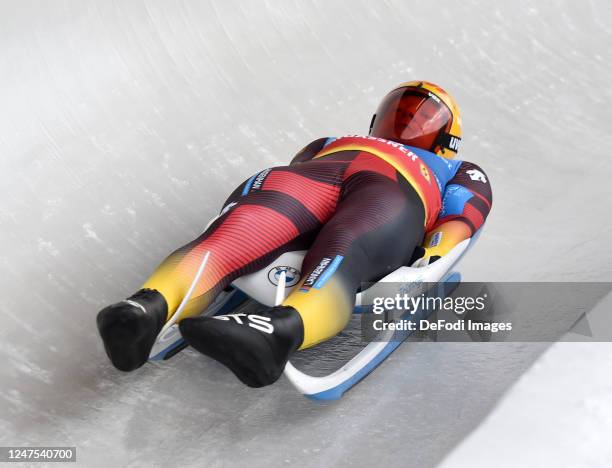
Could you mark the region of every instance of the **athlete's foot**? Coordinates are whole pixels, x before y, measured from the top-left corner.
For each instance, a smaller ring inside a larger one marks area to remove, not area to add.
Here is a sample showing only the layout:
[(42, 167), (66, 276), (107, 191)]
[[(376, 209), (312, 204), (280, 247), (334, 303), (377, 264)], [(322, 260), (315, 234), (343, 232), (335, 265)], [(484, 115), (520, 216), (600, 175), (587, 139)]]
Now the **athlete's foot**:
[(198, 351), (214, 359), (228, 367), (242, 382), (251, 387), (262, 387), (274, 383), (281, 375), (290, 356), (303, 342), (303, 324), (298, 312), (291, 307), (278, 306), (258, 314), (234, 314), (212, 317), (186, 318), (180, 322), (179, 328), (186, 341)]
[(158, 291), (150, 289), (142, 289), (126, 300), (109, 306), (100, 311), (97, 316), (97, 326), (103, 341), (106, 352), (111, 361), (116, 368), (123, 371), (131, 371), (140, 367), (147, 361), (153, 345), (167, 318), (167, 304), (165, 299)]

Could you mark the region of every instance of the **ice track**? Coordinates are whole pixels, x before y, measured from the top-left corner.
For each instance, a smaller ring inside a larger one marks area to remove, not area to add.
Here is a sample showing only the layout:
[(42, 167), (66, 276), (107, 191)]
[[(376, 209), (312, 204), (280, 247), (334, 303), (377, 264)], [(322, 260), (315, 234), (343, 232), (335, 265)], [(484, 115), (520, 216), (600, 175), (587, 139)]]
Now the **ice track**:
[(580, 344), (406, 344), (340, 403), (317, 405), (296, 394), (286, 380), (263, 390), (246, 389), (223, 367), (188, 350), (169, 363), (149, 365), (130, 375), (121, 374), (109, 365), (93, 324), (97, 310), (132, 293), (167, 253), (197, 236), (235, 185), (264, 167), (285, 163), (306, 143), (321, 136), (365, 133), (378, 100), (394, 85), (410, 79), (430, 79), (450, 89), (463, 107), (465, 135), (461, 155), (484, 166), (494, 188), (494, 209), (482, 238), (462, 265), (467, 281), (612, 280), (611, 159), (609, 152), (612, 88), (612, 7), (608, 1), (485, 2), (347, 1), (23, 1), (0, 1), (0, 245), (0, 445), (77, 445), (80, 466), (354, 466), (431, 467), (445, 459), (445, 466), (494, 466), (502, 455), (508, 466), (545, 466), (551, 453), (578, 466), (610, 466), (611, 455), (603, 435), (612, 433), (611, 346)]

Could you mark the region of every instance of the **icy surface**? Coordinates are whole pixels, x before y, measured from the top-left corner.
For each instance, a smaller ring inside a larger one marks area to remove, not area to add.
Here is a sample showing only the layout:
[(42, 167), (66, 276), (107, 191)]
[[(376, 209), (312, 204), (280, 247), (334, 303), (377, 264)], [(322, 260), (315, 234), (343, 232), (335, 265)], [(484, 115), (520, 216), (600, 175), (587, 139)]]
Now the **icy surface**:
[[(341, 402), (317, 406), (296, 394), (285, 380), (262, 390), (245, 389), (226, 369), (188, 350), (168, 363), (149, 365), (130, 375), (121, 374), (108, 364), (93, 324), (97, 310), (132, 293), (167, 253), (197, 236), (234, 186), (262, 168), (287, 162), (298, 149), (319, 136), (365, 133), (377, 101), (393, 86), (409, 79), (429, 79), (448, 88), (462, 104), (465, 134), (461, 155), (482, 165), (493, 182), (495, 205), (484, 235), (463, 265), (467, 280), (612, 280), (612, 238), (609, 140), (612, 121), (612, 8), (609, 1), (504, 2), (308, 1), (67, 1), (43, 2), (0, 2), (0, 245), (0, 319), (0, 445), (77, 445), (79, 462), (88, 466), (335, 466), (435, 466), (459, 444), (446, 466), (463, 466), (484, 450), (481, 466), (492, 466), (503, 456), (507, 466), (545, 466), (544, 458), (529, 459), (529, 450), (551, 457), (554, 453), (582, 466), (610, 466), (605, 434), (612, 433), (609, 398), (612, 357), (609, 345), (569, 344), (553, 346), (536, 366), (525, 372), (548, 347), (544, 344), (407, 344)], [(480, 429), (461, 443), (486, 418)]]

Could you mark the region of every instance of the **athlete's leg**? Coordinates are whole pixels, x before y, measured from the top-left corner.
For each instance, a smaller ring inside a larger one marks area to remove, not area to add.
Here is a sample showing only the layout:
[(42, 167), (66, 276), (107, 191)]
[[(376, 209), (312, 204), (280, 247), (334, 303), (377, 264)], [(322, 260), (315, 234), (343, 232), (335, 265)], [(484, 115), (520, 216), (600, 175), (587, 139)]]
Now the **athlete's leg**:
[(356, 293), (362, 282), (375, 281), (406, 263), (423, 237), (424, 213), (422, 202), (414, 189), (397, 176), (386, 163), (372, 156), (361, 156), (352, 163), (371, 170), (357, 170), (344, 182), (342, 197), (336, 212), (318, 234), (302, 265), (303, 279), (281, 306), (253, 316), (186, 319), (181, 325), (181, 332), (188, 342), (198, 350), (228, 366), (245, 384), (256, 387), (267, 385), (278, 379), (291, 353), (299, 347), (306, 347), (327, 339), (339, 332), (347, 323), (353, 308)]
[(345, 327), (349, 320), (354, 306), (356, 294), (363, 282), (375, 282), (408, 262), (415, 248), (422, 240), (424, 233), (424, 211), (419, 195), (402, 179), (394, 181), (382, 175), (366, 172), (360, 172), (347, 181), (343, 197), (334, 216), (321, 230), (303, 262), (302, 270), (306, 273), (300, 285), (286, 298), (283, 305), (292, 307), (298, 311), (304, 326), (302, 349), (326, 340), (335, 335)]
[[(204, 233), (188, 244), (179, 248), (173, 252), (162, 262), (145, 282), (141, 288), (155, 290), (161, 293), (167, 304), (167, 319), (171, 318), (183, 299), (185, 294), (192, 282), (199, 266), (193, 271), (186, 271), (177, 267), (188, 257), (196, 255), (198, 245), (208, 237), (218, 224), (228, 217), (226, 213), (238, 203), (248, 190), (247, 186), (252, 182), (252, 178), (245, 181), (236, 188), (226, 200), (220, 214), (211, 220), (207, 226)], [(190, 301), (186, 313), (197, 308), (197, 294), (192, 294), (194, 301)], [(204, 256), (202, 255), (199, 262), (203, 261)], [(199, 260), (194, 257), (195, 264)]]
[(206, 252), (210, 253), (204, 273), (197, 284), (188, 303), (181, 314), (181, 318), (197, 314), (208, 306), (217, 294), (230, 284), (235, 278), (262, 268), (284, 251), (306, 249), (316, 233), (334, 212), (339, 198), (342, 175), (348, 163), (340, 161), (315, 161), (294, 166), (273, 168), (261, 172), (242, 185), (230, 198), (234, 204), (208, 227), (200, 237), (170, 255), (145, 283), (142, 290), (127, 300), (104, 309), (98, 316), (98, 325), (108, 354), (115, 366), (123, 370), (130, 370), (144, 364), (157, 334), (167, 319), (172, 316), (192, 283)]
[(210, 253), (205, 273), (197, 285), (187, 306), (182, 314), (183, 318), (197, 314), (208, 306), (217, 294), (237, 278), (260, 269), (286, 251), (305, 249), (311, 244), (315, 234), (334, 213), (340, 194), (343, 170), (348, 163), (329, 161), (318, 161), (294, 166), (281, 167), (264, 170), (242, 185), (242, 190), (235, 190), (224, 207), (234, 204), (210, 226), (200, 237), (171, 254), (145, 283), (143, 287), (160, 291), (168, 303), (168, 319), (178, 306), (192, 282), (206, 251)]

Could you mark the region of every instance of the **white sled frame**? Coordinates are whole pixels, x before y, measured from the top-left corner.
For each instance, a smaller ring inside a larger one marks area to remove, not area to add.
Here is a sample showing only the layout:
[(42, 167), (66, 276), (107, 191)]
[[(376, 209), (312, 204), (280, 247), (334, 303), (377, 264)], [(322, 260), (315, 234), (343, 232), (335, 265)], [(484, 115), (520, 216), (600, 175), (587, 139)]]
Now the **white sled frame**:
[[(336, 400), (365, 377), (390, 355), (408, 336), (404, 333), (398, 336), (395, 331), (388, 330), (378, 341), (369, 343), (361, 351), (338, 370), (328, 375), (320, 377), (311, 376), (300, 371), (288, 361), (283, 373), (298, 391), (307, 397), (316, 400)], [(415, 268), (411, 267), (402, 267), (383, 278), (380, 282), (407, 283), (438, 283), (444, 281), (451, 283), (458, 283), (460, 279), (459, 273), (448, 273), (470, 246), (471, 239), (466, 239), (453, 248), (449, 253), (439, 260), (428, 266)], [(277, 303), (282, 302), (281, 296), (277, 294)], [(361, 305), (361, 293), (357, 299)]]

